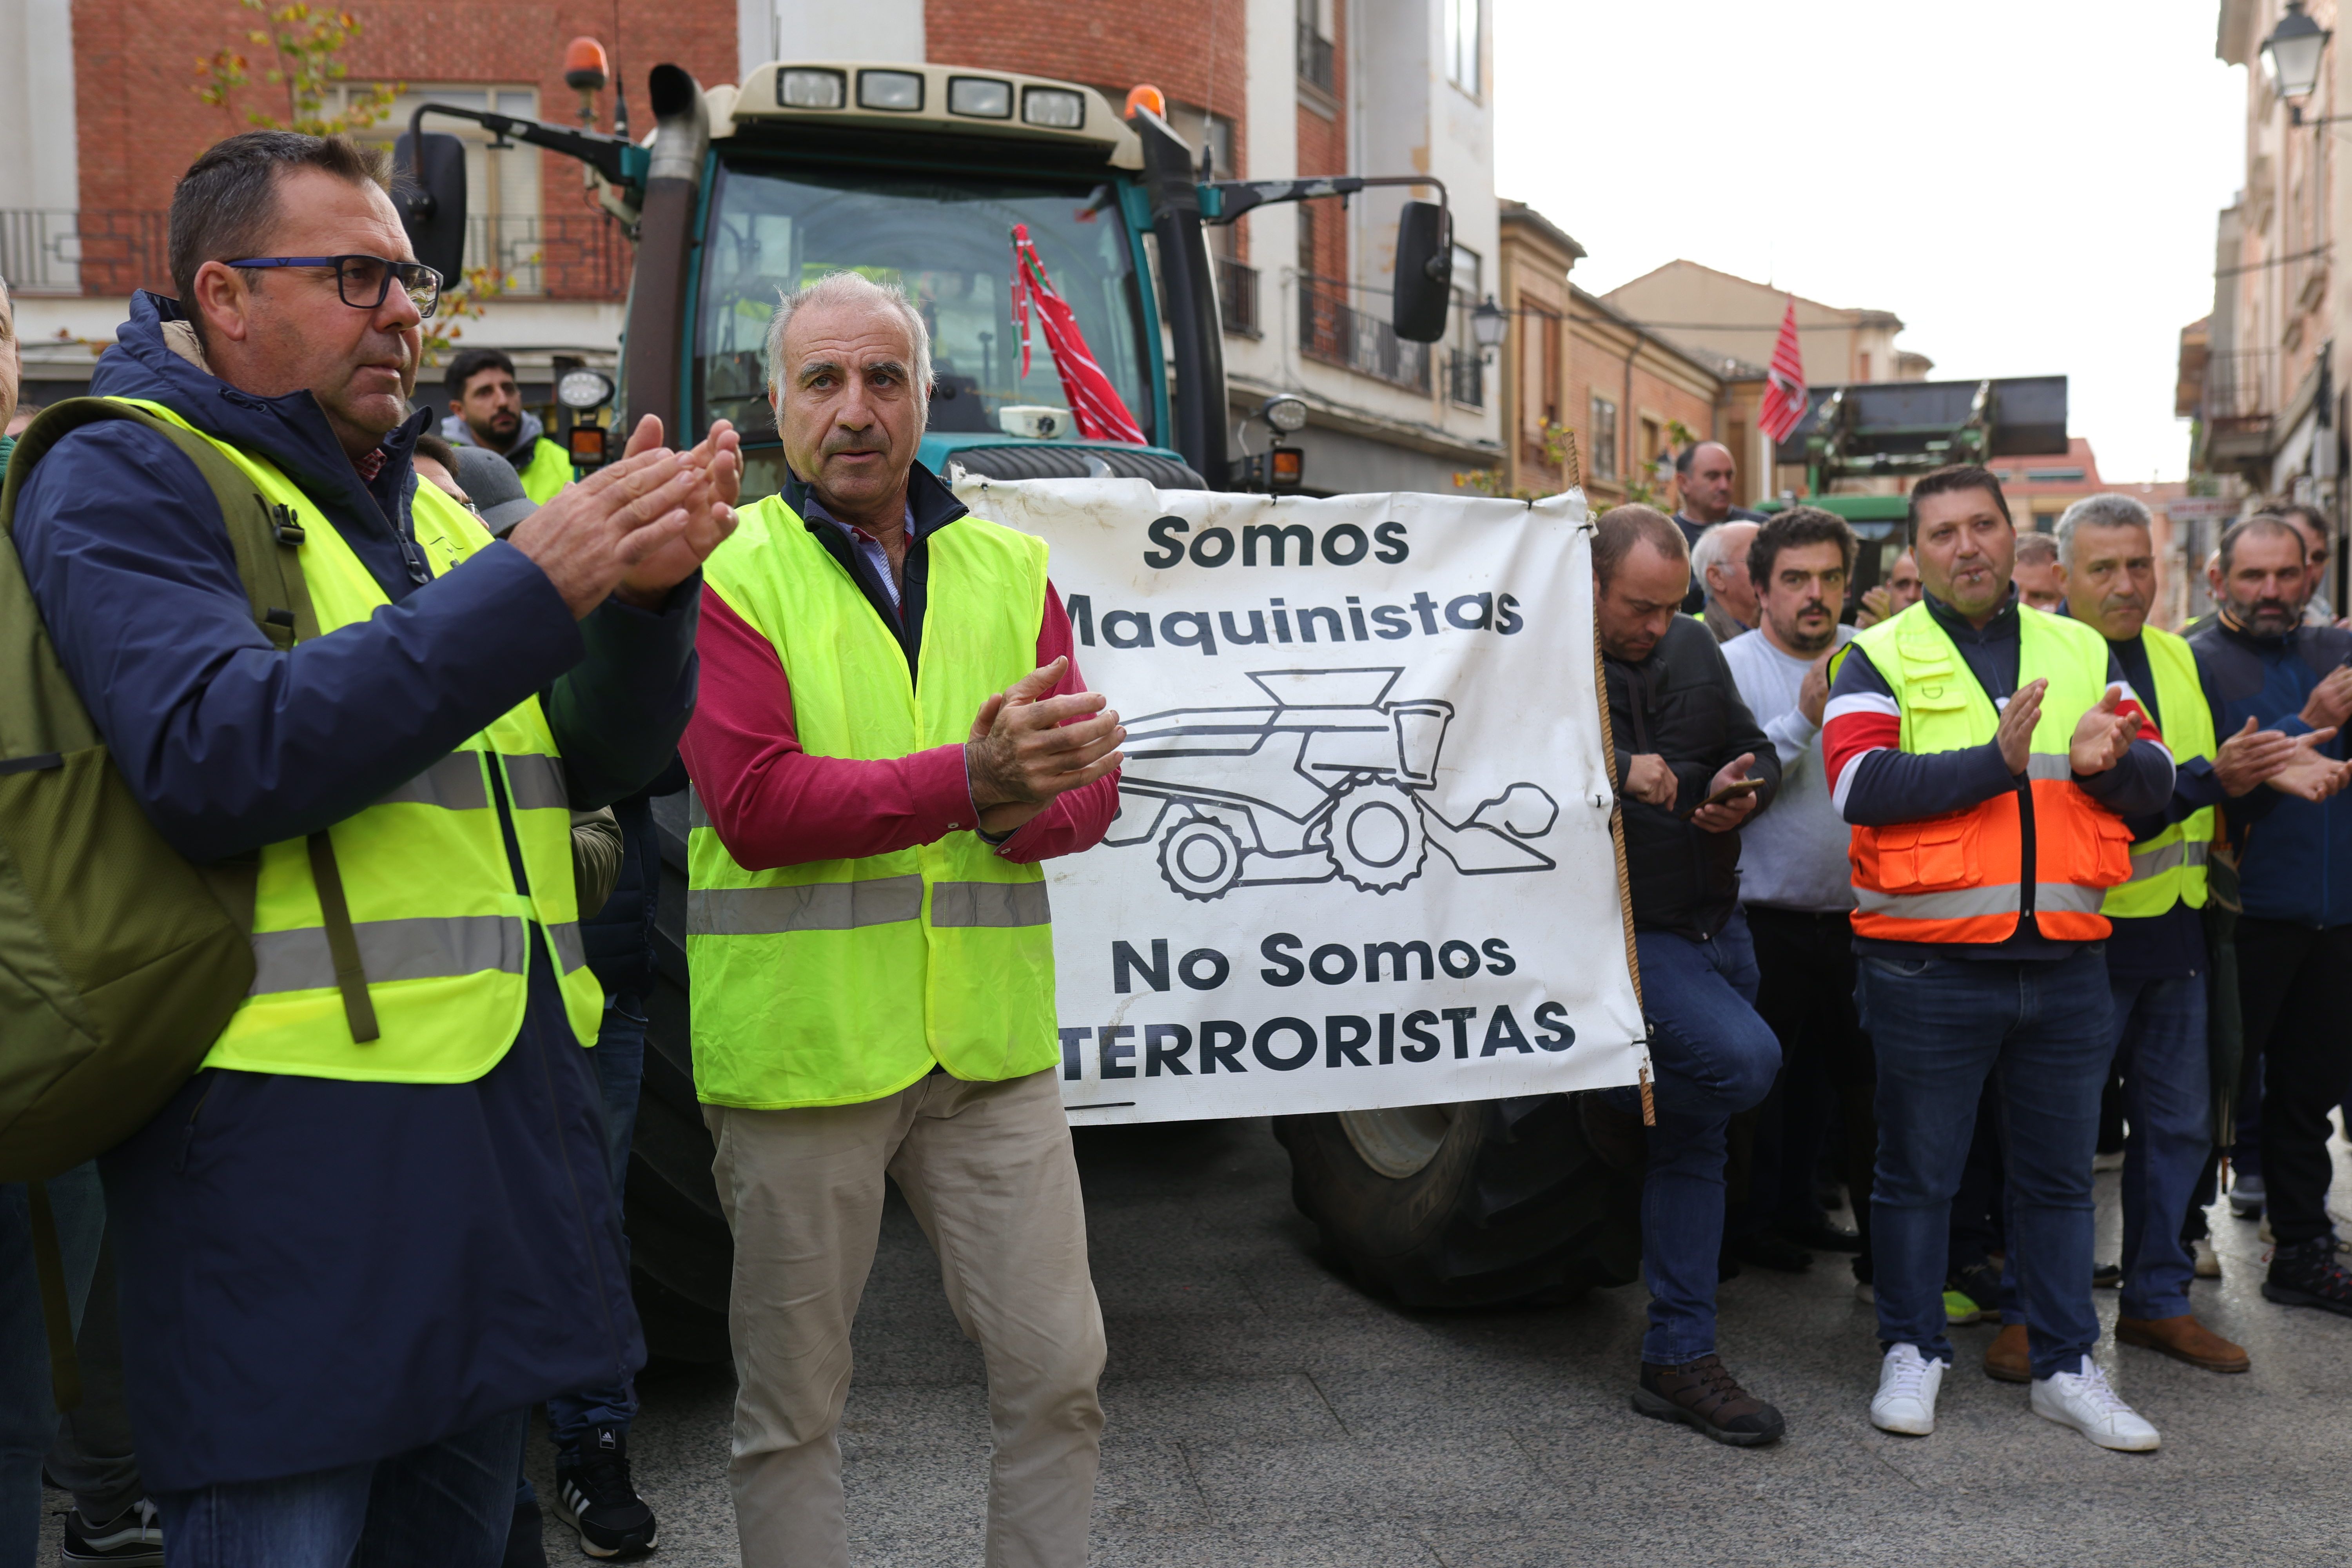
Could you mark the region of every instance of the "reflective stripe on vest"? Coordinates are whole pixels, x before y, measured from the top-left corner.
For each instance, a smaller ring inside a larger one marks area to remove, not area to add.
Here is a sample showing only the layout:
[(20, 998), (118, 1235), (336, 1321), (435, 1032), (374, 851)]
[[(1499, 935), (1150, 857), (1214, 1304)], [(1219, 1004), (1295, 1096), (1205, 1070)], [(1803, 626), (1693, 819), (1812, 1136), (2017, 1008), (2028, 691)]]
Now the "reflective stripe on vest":
[[(2143, 853), (2136, 848), (2132, 857), (2132, 874), (2126, 884), (2149, 881), (2163, 874), (2185, 868), (2203, 868), (2208, 864), (2210, 845), (2205, 841), (2190, 842), (2178, 840), (2158, 846)], [(2112, 889), (2108, 896), (2115, 897)]]
[(519, 471), (518, 477), (526, 494), (536, 503), (544, 504), (573, 481), (575, 471), (568, 451), (558, 443), (541, 436), (537, 441), (530, 462)]
[[(355, 1080), (440, 1083), (470, 1081), (495, 1066), (517, 1037), (528, 1002), (532, 927), (537, 926), (559, 973), (568, 1021), (583, 1045), (593, 1043), (602, 1011), (602, 989), (587, 968), (574, 903), (568, 798), (561, 758), (536, 697), (528, 697), (456, 749), (329, 830), (379, 1037), (364, 1043), (352, 1040), (303, 838), (263, 846), (254, 912), (255, 984), (204, 1060), (206, 1067)], [(320, 510), (273, 464), (215, 441), (269, 503), (287, 508), (304, 531), (298, 555), (322, 638), (366, 622), (388, 602), (382, 589)], [(411, 505), (417, 546), (436, 575), (446, 574), (490, 542), (478, 521), (431, 486), (419, 486)], [(503, 795), (529, 892), (520, 891), (495, 796)], [(139, 405), (184, 425), (170, 409), (142, 401)]]
[[(2180, 903), (2195, 910), (2206, 902), (2209, 846), (2220, 832), (2219, 813), (2205, 806), (2132, 847), (2130, 879), (2108, 891), (2102, 907), (2109, 918), (2153, 918)], [(2218, 740), (2192, 651), (2182, 637), (2149, 626), (2141, 635), (2153, 678), (2156, 719), (2177, 762), (2214, 757)]]
[[(2105, 890), (2129, 877), (2129, 829), (2074, 784), (2069, 752), (2074, 726), (2105, 694), (2109, 655), (2104, 639), (2087, 626), (2061, 617), (2020, 614), (2020, 688), (2035, 679), (2048, 681), (2024, 770), (2033, 811), (2033, 914), (2041, 934), (2062, 942), (2100, 940), (2110, 929), (2101, 910)], [(2023, 908), (2024, 825), (2016, 791), (2006, 791), (1968, 810), (1919, 821), (1852, 829), (1849, 852), (1858, 904), (1852, 921), (1858, 935), (1905, 942), (1981, 944), (2001, 942), (2014, 933)], [(1894, 692), (1901, 716), (1901, 748), (1915, 754), (1957, 751), (1992, 741), (2000, 721), (1991, 701), (1924, 601), (1857, 636), (1850, 647), (1862, 649)]]
[[(1039, 1072), (1058, 1062), (1049, 902), (1041, 868), (1002, 859), (965, 819), (935, 842), (876, 856), (752, 871), (735, 862), (710, 821), (698, 789), (689, 804), (688, 937), (697, 1091), (704, 1101), (763, 1109), (853, 1103), (891, 1093), (942, 1065), (957, 1078), (989, 1082)], [(1037, 540), (969, 516), (936, 528), (923, 539), (929, 567), (918, 680), (910, 682), (906, 654), (856, 584), (780, 497), (742, 509), (738, 531), (706, 563), (706, 585), (774, 647), (791, 689), (797, 742), (807, 754), (881, 761), (963, 742), (980, 705), (1034, 668), (1045, 586), (1045, 547)]]

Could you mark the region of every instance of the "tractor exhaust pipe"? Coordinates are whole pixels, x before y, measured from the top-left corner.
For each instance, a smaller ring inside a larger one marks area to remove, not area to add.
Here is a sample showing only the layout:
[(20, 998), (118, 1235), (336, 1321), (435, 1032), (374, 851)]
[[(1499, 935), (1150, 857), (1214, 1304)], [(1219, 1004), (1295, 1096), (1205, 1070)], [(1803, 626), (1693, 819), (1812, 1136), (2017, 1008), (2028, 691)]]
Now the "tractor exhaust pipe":
[(695, 251), (693, 227), (702, 174), (711, 142), (703, 90), (688, 71), (667, 62), (653, 68), (648, 94), (656, 122), (639, 226), (639, 248), (626, 328), (627, 342), (639, 349), (628, 356), (624, 431), (646, 413), (662, 419), (666, 440), (681, 448), (698, 439), (700, 432), (688, 430), (682, 378), (691, 353), (669, 353), (670, 345), (688, 345), (690, 325), (686, 319), (691, 258)]

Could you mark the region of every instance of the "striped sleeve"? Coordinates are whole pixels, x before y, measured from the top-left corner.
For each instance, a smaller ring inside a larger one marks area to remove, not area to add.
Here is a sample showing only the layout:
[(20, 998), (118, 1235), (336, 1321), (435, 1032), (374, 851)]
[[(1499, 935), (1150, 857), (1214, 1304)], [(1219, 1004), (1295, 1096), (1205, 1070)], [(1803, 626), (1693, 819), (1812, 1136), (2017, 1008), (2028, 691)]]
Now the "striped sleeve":
[(1859, 826), (1884, 826), (1963, 811), (2015, 787), (2015, 782), (1993, 743), (1920, 755), (1900, 751), (1900, 713), (1892, 689), (1862, 648), (1852, 646), (1841, 660), (1824, 714), (1823, 747), (1833, 805), (1847, 822)]

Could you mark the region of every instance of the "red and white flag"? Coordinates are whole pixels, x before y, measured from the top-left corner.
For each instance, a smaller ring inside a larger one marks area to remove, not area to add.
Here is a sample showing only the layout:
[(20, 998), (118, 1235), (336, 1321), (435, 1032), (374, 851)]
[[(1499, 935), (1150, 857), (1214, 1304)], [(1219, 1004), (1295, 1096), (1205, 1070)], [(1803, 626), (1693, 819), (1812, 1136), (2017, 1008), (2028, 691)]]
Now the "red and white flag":
[(1145, 445), (1145, 437), (1120, 395), (1088, 351), (1072, 309), (1052, 286), (1024, 223), (1013, 229), (1013, 275), (1011, 301), (1021, 344), (1021, 375), (1027, 376), (1031, 361), (1030, 319), (1034, 309), (1081, 437), (1087, 439)]
[(1776, 443), (1782, 441), (1799, 426), (1807, 410), (1808, 394), (1802, 364), (1793, 297), (1790, 297), (1767, 374), (1767, 386), (1759, 405), (1759, 427)]

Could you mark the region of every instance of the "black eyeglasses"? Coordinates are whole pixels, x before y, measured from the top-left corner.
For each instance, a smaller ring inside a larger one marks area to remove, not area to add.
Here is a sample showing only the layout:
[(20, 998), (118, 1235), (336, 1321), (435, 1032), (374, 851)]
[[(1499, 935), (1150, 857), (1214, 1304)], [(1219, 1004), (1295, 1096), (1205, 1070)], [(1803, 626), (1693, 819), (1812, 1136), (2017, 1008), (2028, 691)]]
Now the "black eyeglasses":
[(395, 279), (425, 319), (435, 315), (443, 279), (436, 269), (419, 262), (395, 260), (366, 255), (253, 258), (224, 263), (236, 268), (270, 268), (298, 267), (334, 268), (340, 298), (348, 307), (373, 310), (383, 305)]

